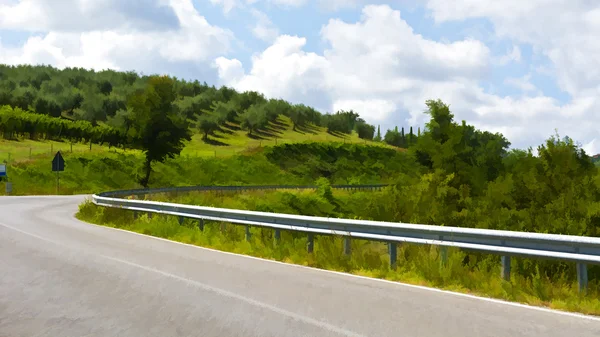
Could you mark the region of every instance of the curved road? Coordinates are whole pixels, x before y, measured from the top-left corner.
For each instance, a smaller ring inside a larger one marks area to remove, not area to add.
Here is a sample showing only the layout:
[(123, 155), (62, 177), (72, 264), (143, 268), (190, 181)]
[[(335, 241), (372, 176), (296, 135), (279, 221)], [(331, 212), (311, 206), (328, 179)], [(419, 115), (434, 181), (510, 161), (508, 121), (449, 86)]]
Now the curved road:
[(600, 319), (536, 309), (393, 283), (304, 268), (208, 250), (80, 222), (72, 217), (84, 196), (61, 197), (0, 197), (0, 337), (51, 336), (185, 336), (262, 337), (307, 336), (492, 337), (559, 337), (570, 336), (585, 337), (600, 336)]

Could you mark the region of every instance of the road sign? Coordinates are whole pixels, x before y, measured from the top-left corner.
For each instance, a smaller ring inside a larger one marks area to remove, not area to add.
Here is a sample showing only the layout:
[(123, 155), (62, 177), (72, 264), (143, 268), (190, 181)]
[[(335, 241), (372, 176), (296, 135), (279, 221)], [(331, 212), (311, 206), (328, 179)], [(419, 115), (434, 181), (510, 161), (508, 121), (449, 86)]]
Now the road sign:
[(6, 164), (0, 164), (0, 177), (5, 177), (7, 176), (6, 169)]
[(52, 161), (52, 170), (53, 172), (57, 172), (64, 171), (64, 160), (62, 156), (60, 151), (58, 151)]

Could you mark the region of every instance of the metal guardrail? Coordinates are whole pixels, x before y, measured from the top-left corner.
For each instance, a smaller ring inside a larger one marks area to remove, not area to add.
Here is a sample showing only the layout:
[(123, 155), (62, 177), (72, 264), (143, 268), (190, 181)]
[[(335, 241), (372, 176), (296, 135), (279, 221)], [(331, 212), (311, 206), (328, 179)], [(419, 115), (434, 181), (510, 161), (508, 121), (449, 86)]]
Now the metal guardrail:
[[(111, 197), (137, 195), (142, 195), (164, 193), (173, 193), (215, 191), (240, 191), (263, 190), (272, 190), (293, 189), (297, 190), (316, 189), (317, 186), (308, 185), (306, 186), (284, 185), (262, 185), (246, 186), (242, 185), (238, 186), (208, 186), (199, 185), (195, 186), (169, 187), (164, 188), (142, 189), (121, 190), (99, 193), (98, 196)], [(350, 190), (378, 190), (390, 186), (386, 184), (371, 184), (369, 185), (331, 185), (331, 188), (335, 189)]]
[[(600, 238), (579, 236), (534, 233), (454, 227), (331, 218), (294, 215), (218, 208), (151, 201), (116, 198), (114, 196), (137, 195), (155, 193), (194, 191), (218, 191), (274, 189), (310, 189), (316, 186), (196, 186), (190, 187), (106, 192), (92, 197), (93, 202), (100, 206), (120, 208), (137, 211), (178, 216), (181, 223), (184, 218), (199, 219), (198, 227), (203, 230), (205, 220), (218, 221), (246, 225), (246, 239), (250, 238), (250, 226), (266, 227), (275, 229), (275, 241), (280, 239), (280, 230), (300, 231), (308, 233), (308, 251), (312, 252), (314, 245), (314, 234), (345, 236), (344, 253), (351, 254), (351, 238), (356, 238), (387, 242), (390, 258), (390, 265), (394, 270), (396, 266), (397, 243), (401, 242), (442, 246), (442, 260), (446, 260), (445, 248), (455, 247), (501, 255), (502, 267), (501, 276), (506, 280), (510, 280), (511, 256), (546, 258), (573, 262), (577, 263), (577, 275), (580, 291), (588, 287), (587, 264), (600, 264)], [(380, 189), (387, 185), (337, 185), (338, 189)]]

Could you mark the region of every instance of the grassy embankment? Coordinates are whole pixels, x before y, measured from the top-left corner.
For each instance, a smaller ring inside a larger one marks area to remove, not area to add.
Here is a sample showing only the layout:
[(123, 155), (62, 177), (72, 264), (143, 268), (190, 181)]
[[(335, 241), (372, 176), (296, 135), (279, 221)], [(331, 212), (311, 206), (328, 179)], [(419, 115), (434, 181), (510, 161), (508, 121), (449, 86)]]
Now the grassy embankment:
[[(98, 207), (89, 202), (81, 205), (77, 217), (84, 221), (164, 238), (185, 243), (285, 262), (432, 287), (558, 309), (596, 315), (600, 315), (600, 294), (597, 281), (591, 279), (589, 290), (585, 295), (579, 294), (577, 283), (572, 276), (567, 274), (547, 276), (538, 268), (538, 260), (515, 258), (510, 283), (500, 279), (500, 264), (498, 256), (467, 252), (456, 249), (449, 249), (447, 264), (443, 265), (440, 260), (438, 247), (403, 244), (398, 247), (398, 270), (390, 270), (387, 249), (384, 243), (356, 240), (352, 240), (352, 252), (350, 256), (343, 255), (343, 241), (341, 237), (316, 236), (314, 252), (310, 255), (306, 249), (306, 234), (282, 231), (279, 244), (275, 244), (272, 229), (251, 228), (252, 237), (247, 243), (243, 226), (227, 225), (222, 233), (220, 223), (206, 222), (204, 231), (198, 230), (196, 221), (187, 220), (181, 226), (175, 217), (154, 216), (150, 218), (144, 214), (135, 220), (131, 211)], [(321, 190), (316, 192), (288, 192), (212, 193), (193, 193), (180, 196), (154, 196), (153, 200), (168, 200), (172, 202), (230, 208), (290, 213), (348, 217), (355, 218), (354, 214), (360, 214), (370, 198), (385, 198), (384, 192), (354, 192), (334, 191), (332, 196)]]
[[(387, 148), (393, 148), (385, 144), (359, 139), (355, 132), (350, 135), (329, 135), (324, 127), (309, 126), (294, 131), (288, 117), (280, 116), (277, 122), (251, 138), (242, 130), (236, 130), (236, 125), (230, 125), (232, 129), (225, 129), (218, 131), (206, 143), (198, 133), (187, 144), (179, 157), (154, 165), (154, 172), (151, 178), (150, 186), (177, 186), (203, 184), (276, 184), (313, 183), (313, 179), (303, 179), (296, 176), (283, 175), (276, 167), (272, 166), (261, 156), (249, 159), (242, 154), (260, 153), (262, 148), (285, 144), (304, 143), (315, 143), (364, 144)], [(77, 143), (71, 144), (65, 142), (22, 140), (0, 140), (0, 162), (10, 159), (8, 168), (10, 181), (13, 185), (13, 195), (42, 194), (56, 194), (56, 174), (51, 171), (50, 162), (57, 150), (62, 151), (65, 162), (65, 171), (60, 173), (61, 188), (59, 194), (93, 193), (114, 189), (142, 188), (137, 182), (141, 173), (142, 161), (142, 153), (137, 150), (124, 150), (93, 144), (91, 152), (88, 144)], [(238, 167), (246, 161), (251, 162), (258, 166), (249, 165), (248, 169), (266, 170), (272, 175), (263, 179), (250, 176), (242, 177)], [(0, 195), (5, 194), (5, 183), (0, 181)]]

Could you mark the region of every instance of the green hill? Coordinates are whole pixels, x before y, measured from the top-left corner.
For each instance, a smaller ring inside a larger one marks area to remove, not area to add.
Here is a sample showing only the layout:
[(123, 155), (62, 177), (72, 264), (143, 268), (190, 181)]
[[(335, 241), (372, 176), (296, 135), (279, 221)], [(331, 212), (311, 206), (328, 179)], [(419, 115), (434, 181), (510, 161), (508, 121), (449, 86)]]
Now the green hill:
[[(190, 141), (186, 141), (181, 155), (188, 157), (223, 157), (247, 152), (257, 148), (288, 144), (307, 142), (337, 142), (351, 144), (361, 144), (391, 148), (397, 148), (385, 143), (359, 138), (356, 132), (348, 134), (331, 134), (327, 132), (327, 128), (312, 125), (304, 131), (292, 129), (291, 121), (288, 117), (280, 115), (276, 121), (267, 127), (260, 137), (250, 138), (245, 131), (240, 129), (238, 125), (232, 124), (230, 129), (214, 132), (214, 141), (204, 141), (201, 134), (195, 133)], [(50, 140), (38, 139), (34, 140), (19, 137), (11, 139), (0, 139), (0, 162), (6, 161), (17, 162), (51, 158), (58, 151), (65, 153), (76, 153), (80, 154), (91, 153), (115, 152), (135, 154), (142, 154), (139, 150), (132, 149), (112, 148), (105, 144), (92, 144), (91, 149), (89, 143), (77, 142), (70, 142), (66, 140)]]
[[(132, 99), (147, 87), (152, 76), (141, 76), (134, 72), (120, 72), (109, 70), (99, 72), (78, 68), (68, 68), (61, 70), (48, 66), (14, 66), (0, 65), (0, 161), (19, 161), (50, 157), (55, 151), (74, 153), (116, 151), (138, 152), (139, 144), (134, 144), (133, 134), (136, 124), (132, 110)], [(239, 93), (228, 87), (217, 88), (198, 81), (190, 82), (174, 78), (172, 107), (173, 113), (187, 121), (191, 136), (191, 140), (185, 140), (181, 155), (189, 157), (223, 157), (246, 152), (259, 147), (302, 142), (328, 142), (359, 143), (377, 146), (407, 148), (418, 140), (418, 135), (411, 130), (404, 135), (404, 128), (391, 130), (381, 137), (378, 128), (368, 124), (352, 111), (339, 111), (334, 114), (324, 114), (302, 104), (292, 104), (280, 99), (268, 99), (256, 92)]]

